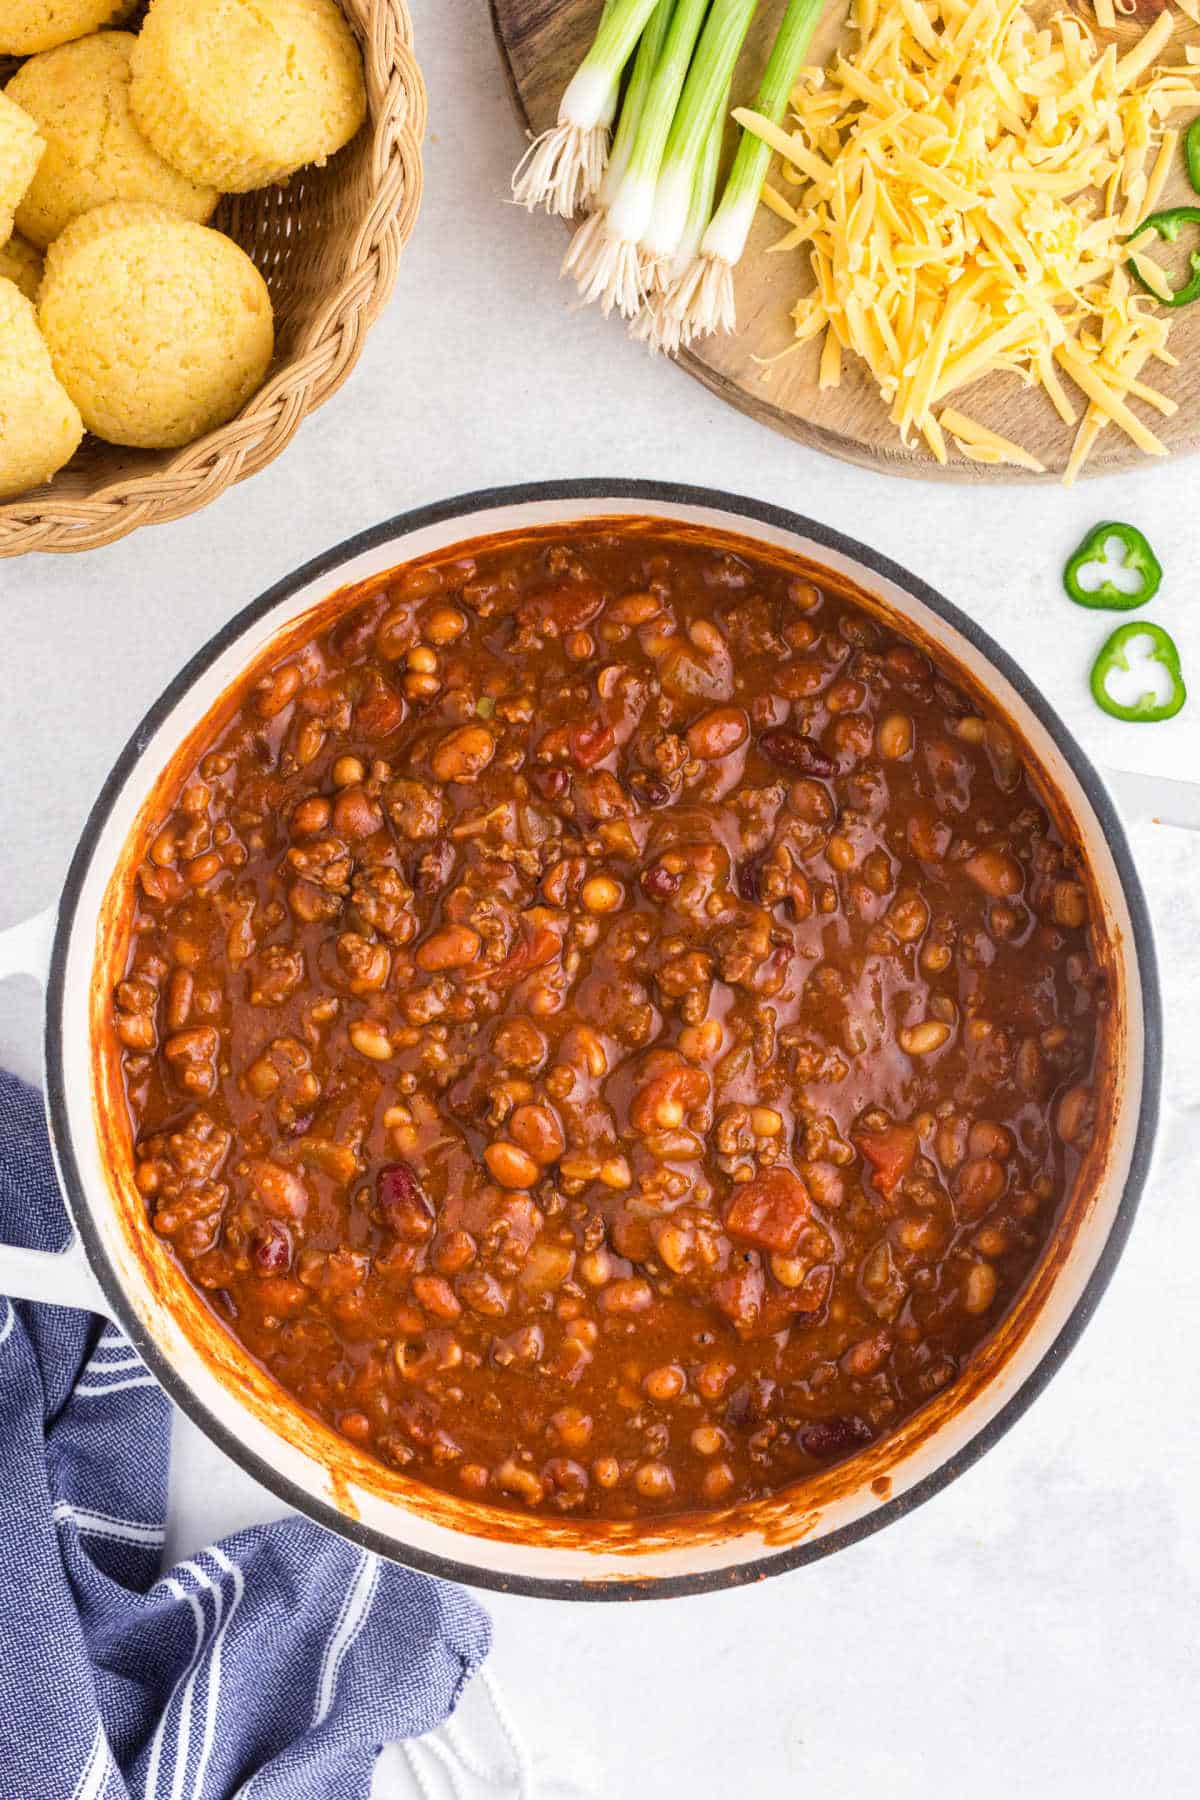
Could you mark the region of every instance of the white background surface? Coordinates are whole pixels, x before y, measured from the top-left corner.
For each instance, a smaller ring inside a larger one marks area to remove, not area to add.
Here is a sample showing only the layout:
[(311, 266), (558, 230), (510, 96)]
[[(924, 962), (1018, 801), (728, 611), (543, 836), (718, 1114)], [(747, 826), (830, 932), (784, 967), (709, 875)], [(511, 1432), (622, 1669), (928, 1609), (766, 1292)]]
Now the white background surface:
[[(819, 458), (723, 409), (669, 365), (651, 362), (610, 323), (575, 313), (556, 277), (560, 232), (502, 204), (519, 144), (481, 0), (413, 0), (432, 105), (425, 207), (392, 303), (352, 379), (272, 468), (189, 521), (143, 533), (93, 556), (0, 561), (0, 927), (54, 900), (82, 818), (136, 720), (179, 666), (229, 615), (297, 562), (393, 512), (473, 487), (539, 477), (625, 474), (714, 484), (794, 507), (890, 553), (972, 613), (1036, 675), (1097, 762), (1175, 775), (1200, 774), (1200, 460), (1077, 488), (965, 488), (894, 481)], [(747, 1593), (645, 1606), (559, 1605), (493, 1597), (495, 1675), (534, 1758), (541, 1793), (757, 1800), (802, 1791), (824, 1800), (1086, 1796), (1091, 1800), (1194, 1794), (1200, 1738), (1200, 1456), (1197, 1417), (1200, 1113), (1171, 1126), (1133, 1238), (1100, 1313), (1062, 1374), (996, 1450), (928, 1507), (854, 1549)], [(1087, 695), (1085, 672), (1110, 623), (1068, 605), (1058, 584), (1062, 563), (1086, 528), (1116, 515), (1148, 531), (1168, 572), (1153, 613), (1180, 642), (1197, 694), (1174, 724), (1139, 728), (1106, 721)], [(1200, 839), (1148, 826), (1134, 840), (1158, 927), (1169, 1014), (1167, 1088), (1176, 1103), (1200, 1105)], [(177, 1428), (171, 1553), (180, 1553), (280, 1507), (182, 1421)], [(0, 991), (0, 1061), (36, 1079), (38, 996), (15, 983)], [(407, 1792), (404, 1776), (383, 1770), (380, 1794)]]

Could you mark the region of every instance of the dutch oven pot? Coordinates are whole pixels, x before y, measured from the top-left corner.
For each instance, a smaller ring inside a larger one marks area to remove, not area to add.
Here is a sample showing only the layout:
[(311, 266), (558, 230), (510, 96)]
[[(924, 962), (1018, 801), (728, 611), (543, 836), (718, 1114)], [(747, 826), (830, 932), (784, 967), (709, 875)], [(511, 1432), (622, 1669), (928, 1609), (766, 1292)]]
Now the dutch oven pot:
[[(0, 1249), (0, 1292), (94, 1307), (119, 1321), (171, 1397), (218, 1446), (288, 1504), (348, 1538), (424, 1571), (477, 1585), (568, 1598), (654, 1597), (707, 1590), (758, 1579), (829, 1554), (901, 1516), (968, 1467), (1020, 1417), (1074, 1344), (1113, 1272), (1146, 1179), (1159, 1108), (1161, 1021), (1153, 942), (1145, 902), (1116, 809), (1098, 775), (1035, 684), (968, 617), (894, 564), (819, 524), (766, 505), (707, 490), (616, 480), (534, 485), (470, 495), (401, 516), (310, 562), (243, 609), (191, 660), (147, 714), (107, 779), (82, 832), (57, 908), (0, 936), (0, 973), (33, 972), (46, 982), (45, 1079), (49, 1132), (77, 1239), (61, 1257)], [(959, 1378), (886, 1440), (791, 1491), (707, 1518), (613, 1524), (519, 1516), (432, 1491), (366, 1457), (295, 1404), (216, 1322), (150, 1229), (131, 1175), (130, 1139), (106, 1025), (114, 909), (108, 893), (134, 822), (178, 748), (266, 644), (337, 588), (466, 540), (557, 523), (650, 516), (741, 536), (824, 566), (891, 611), (915, 638), (946, 655), (987, 691), (1021, 736), (1091, 864), (1111, 966), (1115, 1018), (1113, 1103), (1060, 1229), (1008, 1316)]]

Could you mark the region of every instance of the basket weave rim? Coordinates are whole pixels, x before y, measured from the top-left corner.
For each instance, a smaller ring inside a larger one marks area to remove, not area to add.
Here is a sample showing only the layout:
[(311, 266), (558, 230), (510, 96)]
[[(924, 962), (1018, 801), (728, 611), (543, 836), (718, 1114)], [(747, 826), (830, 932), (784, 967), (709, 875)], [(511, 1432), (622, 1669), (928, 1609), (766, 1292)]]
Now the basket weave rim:
[(205, 506), (231, 486), (264, 468), (287, 446), (305, 418), (335, 392), (352, 372), (370, 329), (387, 304), (395, 284), (400, 255), (415, 226), (423, 187), (421, 145), (427, 123), (427, 95), (415, 52), (407, 0), (370, 0), (350, 18), (359, 28), (366, 84), (371, 178), (370, 197), (349, 243), (344, 276), (307, 324), (295, 352), (229, 422), (174, 453), (152, 472), (103, 481), (92, 494), (75, 498), (48, 492), (0, 503), (0, 559), (29, 552), (72, 553), (94, 549), (117, 540), (144, 525), (173, 521)]

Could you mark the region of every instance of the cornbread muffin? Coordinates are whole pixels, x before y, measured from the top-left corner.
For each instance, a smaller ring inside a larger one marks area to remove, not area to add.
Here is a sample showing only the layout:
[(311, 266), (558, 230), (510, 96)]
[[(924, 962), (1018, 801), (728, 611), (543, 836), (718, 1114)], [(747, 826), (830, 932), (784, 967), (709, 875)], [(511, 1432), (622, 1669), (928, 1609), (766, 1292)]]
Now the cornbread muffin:
[(201, 223), (211, 216), (219, 197), (215, 189), (195, 185), (159, 157), (135, 126), (129, 104), (131, 51), (137, 39), (130, 33), (109, 30), (30, 58), (17, 72), (5, 91), (35, 122), (47, 145), (43, 157), (16, 215), (17, 228), (43, 249), (79, 214), (115, 199), (147, 201)]
[(42, 273), (42, 256), (37, 248), (16, 233), (6, 243), (0, 246), (0, 278), (12, 281), (29, 300), (36, 301)]
[(0, 54), (24, 56), (47, 50), (123, 20), (134, 10), (137, 0), (0, 0)]
[(7, 241), (13, 230), (15, 212), (34, 177), (45, 148), (44, 141), (31, 117), (4, 93), (0, 93), (0, 243)]
[(38, 315), (58, 377), (79, 408), (87, 428), (111, 443), (150, 448), (179, 446), (228, 421), (263, 381), (273, 352), (273, 314), (266, 283), (245, 253), (223, 234), (145, 203), (112, 202), (76, 219), (48, 250)]
[(13, 497), (46, 482), (71, 458), (83, 437), (83, 425), (79, 412), (58, 381), (32, 305), (11, 280), (0, 278), (0, 500)]
[(354, 135), (365, 118), (366, 103), (359, 50), (343, 15), (332, 0), (154, 0), (133, 52), (132, 107), (138, 126), (160, 154), (195, 182), (238, 193), (282, 180), (305, 164), (322, 164)]

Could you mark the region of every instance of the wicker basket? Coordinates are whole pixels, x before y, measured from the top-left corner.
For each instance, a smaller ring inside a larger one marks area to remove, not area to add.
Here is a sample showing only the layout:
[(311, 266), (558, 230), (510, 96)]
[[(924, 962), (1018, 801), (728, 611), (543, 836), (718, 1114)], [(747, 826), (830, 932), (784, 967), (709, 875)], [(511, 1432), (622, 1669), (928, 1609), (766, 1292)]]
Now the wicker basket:
[[(275, 357), (265, 384), (230, 423), (179, 451), (138, 451), (118, 448), (88, 437), (71, 463), (49, 483), (14, 501), (0, 503), (0, 558), (28, 551), (83, 552), (111, 542), (143, 525), (172, 520), (198, 509), (273, 460), (288, 444), (306, 415), (324, 402), (351, 373), (369, 329), (390, 298), (402, 248), (413, 230), (422, 190), (421, 144), (426, 114), (425, 90), (413, 53), (411, 20), (405, 0), (339, 0), (364, 52), (368, 120), (355, 139), (323, 168), (303, 169), (285, 185), (224, 198), (213, 220), (252, 256), (268, 283), (277, 317)], [(0, 84), (14, 68), (0, 57)]]

